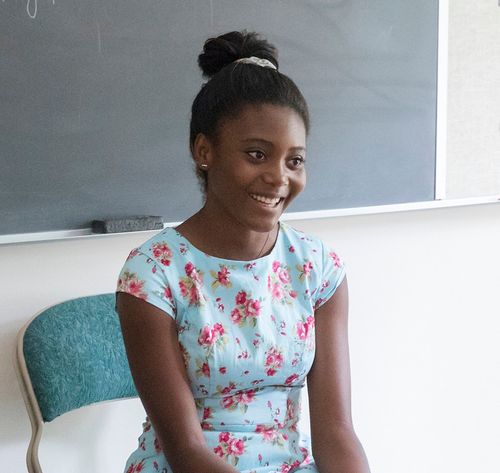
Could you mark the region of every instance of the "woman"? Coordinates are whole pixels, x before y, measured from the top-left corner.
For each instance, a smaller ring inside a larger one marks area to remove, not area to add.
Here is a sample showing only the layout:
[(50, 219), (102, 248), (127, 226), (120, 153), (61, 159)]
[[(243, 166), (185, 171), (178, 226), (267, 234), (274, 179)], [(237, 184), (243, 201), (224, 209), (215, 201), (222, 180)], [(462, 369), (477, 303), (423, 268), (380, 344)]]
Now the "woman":
[[(254, 33), (233, 32), (207, 40), (198, 62), (208, 80), (193, 102), (190, 133), (191, 153), (206, 197), (203, 208), (176, 228), (167, 228), (131, 252), (120, 274), (117, 289), (117, 305), (129, 363), (137, 390), (148, 415), (137, 448), (128, 459), (125, 472), (223, 473), (236, 472), (254, 473), (283, 472), (368, 473), (366, 457), (352, 427), (347, 332), (347, 288), (343, 263), (320, 240), (297, 231), (278, 220), (287, 206), (303, 190), (306, 180), (304, 165), (309, 118), (306, 102), (295, 84), (278, 70), (277, 49)], [(310, 407), (311, 439), (299, 431), (300, 394), (307, 377)]]

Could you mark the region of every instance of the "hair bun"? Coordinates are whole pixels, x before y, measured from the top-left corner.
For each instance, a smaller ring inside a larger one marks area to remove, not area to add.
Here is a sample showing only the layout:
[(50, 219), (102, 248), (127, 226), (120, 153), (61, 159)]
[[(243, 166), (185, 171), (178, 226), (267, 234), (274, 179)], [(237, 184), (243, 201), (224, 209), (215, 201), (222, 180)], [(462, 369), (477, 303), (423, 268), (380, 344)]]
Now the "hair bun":
[(204, 44), (203, 51), (198, 57), (198, 64), (202, 71), (205, 77), (211, 77), (227, 65), (241, 58), (253, 56), (268, 60), (278, 67), (278, 52), (274, 45), (270, 44), (267, 40), (255, 32), (248, 32), (244, 30), (240, 32), (234, 31), (212, 38), (207, 39)]

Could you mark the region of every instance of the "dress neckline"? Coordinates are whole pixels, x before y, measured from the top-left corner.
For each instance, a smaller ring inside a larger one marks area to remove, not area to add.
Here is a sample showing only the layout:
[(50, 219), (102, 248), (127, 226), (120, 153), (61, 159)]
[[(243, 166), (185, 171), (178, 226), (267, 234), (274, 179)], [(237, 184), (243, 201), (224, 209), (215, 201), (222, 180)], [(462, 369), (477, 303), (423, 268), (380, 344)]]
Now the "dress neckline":
[(282, 237), (283, 231), (283, 227), (282, 223), (278, 220), (278, 230), (276, 238), (273, 246), (271, 250), (268, 254), (255, 259), (245, 260), (240, 260), (224, 258), (208, 254), (195, 246), (191, 241), (173, 227), (169, 227), (177, 236), (181, 240), (188, 244), (190, 249), (195, 253), (197, 253), (211, 259), (220, 261), (225, 262), (228, 264), (244, 264), (244, 265), (266, 261), (274, 256), (276, 252), (279, 245), (279, 242)]

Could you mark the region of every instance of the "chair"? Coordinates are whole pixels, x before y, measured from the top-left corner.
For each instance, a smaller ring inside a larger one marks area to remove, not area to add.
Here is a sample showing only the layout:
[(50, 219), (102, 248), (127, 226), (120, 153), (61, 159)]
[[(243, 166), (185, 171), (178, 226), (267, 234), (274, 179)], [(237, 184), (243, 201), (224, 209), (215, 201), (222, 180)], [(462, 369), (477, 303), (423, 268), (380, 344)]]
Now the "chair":
[(118, 399), (138, 397), (130, 371), (121, 332), (118, 315), (115, 310), (115, 294), (102, 294), (69, 300), (52, 306), (38, 313), (22, 327), (18, 334), (16, 348), (15, 367), (21, 389), (31, 422), (32, 434), (27, 453), (27, 465), (29, 473), (42, 473), (38, 457), (38, 448), (44, 424), (65, 413), (90, 404)]

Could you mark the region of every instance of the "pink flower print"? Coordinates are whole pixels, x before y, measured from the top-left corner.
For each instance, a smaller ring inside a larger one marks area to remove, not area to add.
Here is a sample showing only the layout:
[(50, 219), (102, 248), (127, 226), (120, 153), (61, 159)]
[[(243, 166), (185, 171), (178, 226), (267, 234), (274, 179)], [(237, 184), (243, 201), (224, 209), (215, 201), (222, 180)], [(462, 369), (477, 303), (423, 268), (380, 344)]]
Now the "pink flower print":
[(340, 267), (342, 263), (339, 257), (335, 252), (331, 251), (328, 255), (329, 255), (333, 262), (336, 267)]
[(238, 308), (235, 308), (231, 313), (230, 317), (232, 321), (236, 324), (240, 324), (240, 323), (243, 319), (243, 315)]
[(273, 346), (265, 352), (265, 361), (266, 373), (268, 376), (272, 376), (276, 374), (277, 370), (281, 368), (283, 364), (283, 358), (281, 350), (277, 347)]
[(147, 293), (143, 291), (144, 287), (145, 281), (138, 278), (136, 273), (129, 272), (128, 270), (124, 270), (123, 277), (119, 278), (117, 287), (116, 291), (120, 291), (128, 293), (144, 300), (147, 300)]
[(226, 459), (235, 466), (238, 462), (240, 456), (244, 453), (246, 437), (240, 438), (232, 437), (229, 432), (221, 432), (219, 435), (219, 445), (213, 449), (214, 453), (221, 457)]
[(250, 299), (245, 302), (245, 315), (249, 317), (257, 317), (259, 314), (261, 306), (260, 305), (260, 300)]
[(239, 407), (243, 412), (246, 412), (249, 404), (253, 401), (256, 390), (245, 390), (229, 396), (224, 396), (221, 401), (221, 404), (224, 409), (234, 410)]
[(300, 461), (297, 460), (292, 463), (290, 463), (286, 462), (281, 465), (280, 473), (289, 473), (294, 469), (300, 466)]
[(296, 331), (298, 339), (305, 342), (305, 350), (309, 351), (313, 350), (315, 346), (315, 340), (313, 335), (314, 331), (315, 324), (315, 320), (313, 316), (307, 316), (307, 318), (303, 318), (301, 322), (297, 322), (296, 327)]
[(245, 325), (248, 319), (251, 326), (255, 327), (257, 323), (256, 319), (260, 315), (261, 301), (256, 299), (252, 299), (249, 294), (244, 291), (239, 291), (235, 297), (236, 307), (232, 311), (230, 317), (233, 323), (238, 324), (241, 328)]
[(311, 329), (313, 329), (315, 325), (315, 321), (314, 317), (310, 316), (308, 316), (305, 320), (304, 322), (298, 322), (296, 326), (297, 334), (298, 338), (301, 340), (305, 340), (309, 336)]
[(152, 425), (150, 421), (148, 416), (146, 416), (145, 421), (142, 425), (143, 429), (143, 433), (144, 433), (150, 430)]
[(213, 416), (213, 412), (212, 408), (208, 407), (204, 407), (203, 412), (203, 420), (206, 420), (212, 417)]
[(196, 275), (196, 269), (192, 262), (188, 262), (185, 266), (185, 272), (187, 276), (193, 279)]
[(201, 289), (203, 281), (203, 273), (195, 268), (191, 262), (188, 262), (185, 266), (186, 277), (181, 277), (178, 284), (181, 291), (182, 296), (189, 301), (189, 305), (199, 306), (204, 302), (204, 298), (201, 292)]
[(232, 287), (232, 284), (229, 278), (230, 272), (227, 266), (223, 265), (219, 265), (219, 271), (210, 270), (211, 275), (214, 280), (212, 281), (211, 286), (214, 290), (219, 286), (223, 287), (228, 288)]
[(220, 394), (227, 395), (236, 388), (236, 384), (234, 382), (230, 382), (229, 385), (223, 388), (219, 385), (217, 386), (217, 390)]
[(161, 451), (162, 453), (162, 448), (159, 441), (157, 437), (155, 437), (154, 441), (154, 445), (155, 451), (158, 455)]
[(226, 443), (229, 441), (230, 437), (230, 433), (228, 432), (221, 432), (219, 435), (219, 442)]
[(168, 266), (170, 265), (173, 254), (170, 248), (166, 242), (159, 242), (152, 245), (152, 253), (155, 258), (160, 261), (161, 265)]
[(247, 294), (245, 291), (241, 291), (237, 293), (235, 300), (237, 305), (242, 305), (246, 303), (247, 298)]
[(220, 285), (221, 285), (225, 287), (229, 287), (230, 283), (229, 279), (229, 275), (230, 273), (226, 266), (222, 266), (220, 271), (217, 274), (217, 279)]
[(227, 397), (223, 397), (221, 401), (222, 407), (225, 409), (232, 409), (236, 407), (235, 405), (235, 401), (233, 397), (234, 396), (225, 396)]
[(257, 433), (261, 434), (264, 440), (268, 442), (271, 442), (276, 439), (277, 435), (277, 432), (274, 426), (275, 425), (257, 424), (255, 431)]
[(140, 462), (136, 464), (134, 463), (131, 464), (127, 470), (127, 472), (125, 473), (135, 473), (143, 471), (144, 467), (144, 464), (145, 460), (141, 460)]
[(308, 464), (311, 463), (311, 458), (310, 458), (308, 449), (303, 447), (299, 447), (303, 457), (303, 462), (304, 464)]
[(293, 245), (292, 245), (288, 248), (289, 252), (294, 253), (295, 251), (295, 249)]
[(221, 323), (215, 323), (213, 327), (214, 331), (220, 335), (220, 336), (224, 335), (225, 331), (224, 328)]
[(299, 280), (302, 282), (310, 276), (313, 269), (313, 265), (310, 261), (306, 261), (303, 265), (297, 264), (296, 267), (299, 273)]
[(215, 454), (222, 458), (225, 454), (223, 449), (222, 446), (218, 445), (220, 446), (215, 447), (213, 450)]
[(287, 409), (286, 414), (285, 423), (289, 424), (290, 423), (289, 429), (292, 431), (297, 431), (297, 425), (299, 420), (298, 411), (298, 407), (299, 407), (292, 399), (288, 398), (287, 401)]
[(278, 272), (278, 276), (280, 280), (283, 284), (286, 284), (290, 282), (290, 276), (287, 270), (283, 268), (279, 268)]
[(199, 335), (198, 340), (198, 344), (205, 349), (206, 356), (213, 356), (213, 350), (215, 345), (222, 347), (227, 344), (228, 340), (227, 336), (225, 335), (225, 331), (221, 324), (215, 324), (213, 328), (207, 325), (201, 329)]
[(244, 451), (244, 443), (242, 439), (233, 438), (229, 440), (228, 447), (228, 454), (231, 455), (237, 456), (238, 455), (242, 455)]
[(134, 248), (129, 254), (127, 258), (127, 261), (133, 258), (139, 254), (139, 250), (138, 248)]
[(216, 298), (217, 307), (220, 312), (224, 312), (224, 304), (222, 302), (222, 298), (218, 297), (219, 298)]
[(308, 332), (308, 326), (306, 323), (298, 322), (297, 325), (297, 335), (300, 340), (304, 340), (307, 338)]
[(281, 301), (284, 297), (284, 293), (282, 287), (279, 283), (273, 283), (271, 286), (271, 292), (273, 299), (275, 299)]
[(205, 326), (202, 330), (201, 328), (200, 334), (198, 339), (198, 343), (201, 345), (212, 345), (215, 341), (215, 332), (212, 327), (211, 329), (209, 326)]
[(274, 261), (272, 265), (272, 272), (268, 276), (268, 289), (271, 294), (273, 300), (277, 301), (283, 304), (288, 303), (288, 304), (292, 303), (292, 299), (296, 298), (297, 294), (292, 288), (291, 283), (291, 276), (288, 267), (284, 266), (278, 261)]
[(261, 434), (264, 441), (271, 443), (280, 447), (284, 447), (287, 436), (281, 432), (282, 425), (278, 424), (258, 424), (256, 427), (255, 432)]
[(252, 402), (254, 398), (256, 392), (257, 391), (249, 389), (251, 390), (240, 391), (242, 392), (236, 394), (236, 399), (238, 403), (248, 404)]
[(199, 359), (196, 360), (197, 367), (196, 374), (198, 377), (202, 376), (210, 378), (210, 369), (208, 363), (203, 361)]
[(292, 384), (298, 379), (298, 375), (295, 373), (291, 375), (286, 379), (284, 384), (286, 385), (290, 385)]
[(225, 374), (227, 370), (227, 368), (225, 367), (221, 367), (220, 366), (219, 371), (221, 374)]

